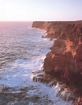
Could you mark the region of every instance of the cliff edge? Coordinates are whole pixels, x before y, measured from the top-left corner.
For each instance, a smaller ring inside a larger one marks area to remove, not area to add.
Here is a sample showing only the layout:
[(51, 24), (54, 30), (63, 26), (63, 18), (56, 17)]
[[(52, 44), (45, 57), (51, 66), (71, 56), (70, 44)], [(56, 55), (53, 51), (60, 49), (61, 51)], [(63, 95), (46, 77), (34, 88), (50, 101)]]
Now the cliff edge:
[[(78, 95), (78, 97), (82, 97), (82, 21), (75, 21), (71, 22), (33, 22), (32, 28), (33, 27), (39, 28), (41, 29), (45, 29), (47, 32), (47, 36), (45, 36), (51, 39), (56, 38), (56, 42), (55, 40), (52, 47), (51, 46), (51, 51), (47, 54), (45, 59), (44, 61), (44, 65), (43, 65), (45, 73), (52, 75), (52, 76), (57, 78), (61, 81), (67, 84), (74, 92), (74, 93)], [(82, 103), (80, 104), (82, 105)]]

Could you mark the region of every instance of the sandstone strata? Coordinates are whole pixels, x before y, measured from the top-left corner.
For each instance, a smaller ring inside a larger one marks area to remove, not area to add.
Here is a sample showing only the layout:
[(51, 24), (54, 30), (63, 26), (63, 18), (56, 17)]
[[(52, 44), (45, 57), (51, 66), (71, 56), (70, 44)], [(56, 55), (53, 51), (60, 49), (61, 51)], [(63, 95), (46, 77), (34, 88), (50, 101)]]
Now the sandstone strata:
[(55, 38), (58, 40), (54, 41), (52, 48), (51, 46), (51, 51), (47, 54), (45, 59), (44, 61), (44, 65), (43, 65), (45, 73), (47, 73), (53, 76), (54, 77), (58, 78), (59, 80), (67, 84), (74, 92), (76, 94), (80, 97), (82, 97), (82, 22), (78, 21), (72, 22), (35, 22), (33, 23), (33, 27), (44, 29), (47, 31), (47, 36), (45, 37), (52, 38), (50, 39)]

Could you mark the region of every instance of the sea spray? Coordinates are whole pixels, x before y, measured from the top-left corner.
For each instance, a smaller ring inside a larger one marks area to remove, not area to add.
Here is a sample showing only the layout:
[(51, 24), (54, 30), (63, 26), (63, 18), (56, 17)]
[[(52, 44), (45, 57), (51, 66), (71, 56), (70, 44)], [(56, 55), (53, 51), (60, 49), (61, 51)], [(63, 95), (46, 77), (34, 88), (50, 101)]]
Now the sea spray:
[[(11, 23), (10, 25), (7, 23), (6, 23), (2, 26), (4, 27), (0, 27), (0, 85), (1, 89), (0, 98), (0, 104), (3, 105), (43, 105), (66, 105), (66, 102), (68, 105), (72, 105), (71, 102), (67, 102), (58, 96), (57, 95), (56, 91), (54, 90), (55, 86), (56, 85), (50, 86), (49, 86), (46, 84), (42, 83), (38, 81), (36, 82), (32, 80), (33, 71), (34, 72), (38, 71), (36, 70), (41, 70), (46, 54), (50, 51), (50, 48), (53, 42), (48, 39), (44, 38), (40, 38), (45, 35), (45, 32), (37, 29), (28, 27), (29, 26), (25, 24), (27, 23), (16, 24)], [(40, 75), (42, 75), (41, 73)]]

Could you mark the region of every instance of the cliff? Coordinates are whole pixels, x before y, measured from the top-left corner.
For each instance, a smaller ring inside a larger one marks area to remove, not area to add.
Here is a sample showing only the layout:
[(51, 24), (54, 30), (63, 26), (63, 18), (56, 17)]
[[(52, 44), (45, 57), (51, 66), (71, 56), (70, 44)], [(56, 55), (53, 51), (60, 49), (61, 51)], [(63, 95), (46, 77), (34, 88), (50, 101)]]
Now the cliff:
[(61, 81), (67, 84), (74, 92), (76, 94), (81, 97), (82, 97), (82, 21), (75, 21), (71, 22), (33, 22), (33, 27), (39, 28), (41, 29), (45, 29), (47, 32), (47, 36), (45, 37), (51, 38), (49, 39), (55, 38), (58, 40), (54, 41), (52, 48), (51, 46), (51, 51), (47, 54), (45, 59), (44, 61), (44, 65), (43, 65), (45, 73), (49, 74), (57, 78)]

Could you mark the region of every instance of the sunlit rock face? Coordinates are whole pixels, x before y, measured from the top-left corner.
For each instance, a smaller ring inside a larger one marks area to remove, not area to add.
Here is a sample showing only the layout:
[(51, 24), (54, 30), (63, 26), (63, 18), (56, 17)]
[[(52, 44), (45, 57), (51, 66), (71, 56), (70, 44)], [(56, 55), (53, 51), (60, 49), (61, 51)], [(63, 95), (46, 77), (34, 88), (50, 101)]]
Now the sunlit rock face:
[(56, 42), (55, 40), (54, 42), (51, 48), (50, 47), (51, 51), (46, 55), (46, 57), (44, 61), (44, 65), (43, 65), (45, 73), (47, 73), (55, 77), (56, 77), (68, 85), (73, 89), (74, 93), (78, 93), (81, 97), (82, 95), (82, 22), (80, 21), (75, 21), (71, 22), (42, 22), (44, 23), (35, 22), (33, 23), (33, 27), (42, 28), (40, 29), (45, 29), (47, 32), (47, 36), (45, 36), (51, 39), (56, 38)]

